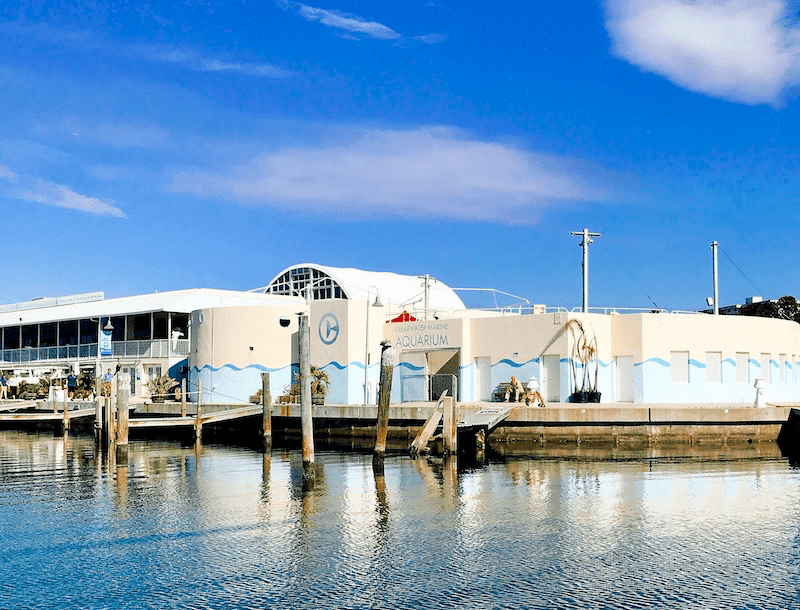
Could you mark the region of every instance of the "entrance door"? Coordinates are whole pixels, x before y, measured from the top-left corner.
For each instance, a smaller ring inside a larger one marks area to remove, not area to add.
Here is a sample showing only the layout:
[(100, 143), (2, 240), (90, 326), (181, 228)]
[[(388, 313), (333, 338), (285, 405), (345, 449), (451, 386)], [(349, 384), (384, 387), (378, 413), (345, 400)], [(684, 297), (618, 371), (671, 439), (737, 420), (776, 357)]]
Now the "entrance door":
[(560, 388), (560, 357), (557, 355), (545, 355), (543, 358), (543, 377), (542, 381), (543, 389), (543, 395), (546, 402), (561, 402)]
[(428, 400), (437, 400), (446, 388), (450, 396), (457, 400), (459, 395), (458, 389), (460, 368), (460, 350), (437, 350), (427, 352), (427, 362), (428, 370), (431, 374), (429, 388)]
[(121, 373), (129, 375), (129, 392), (131, 397), (136, 396), (136, 367), (124, 366), (121, 369)]
[(482, 401), (490, 401), (492, 392), (491, 381), (491, 358), (487, 357), (480, 357), (475, 358), (476, 372), (476, 388), (477, 400)]
[(416, 401), (427, 401), (427, 364), (424, 352), (409, 352), (403, 352), (403, 359), (406, 364), (406, 366), (400, 368), (401, 374), (401, 401), (405, 402)]
[(616, 366), (616, 400), (620, 402), (634, 402), (634, 361), (633, 356), (618, 356), (615, 358)]

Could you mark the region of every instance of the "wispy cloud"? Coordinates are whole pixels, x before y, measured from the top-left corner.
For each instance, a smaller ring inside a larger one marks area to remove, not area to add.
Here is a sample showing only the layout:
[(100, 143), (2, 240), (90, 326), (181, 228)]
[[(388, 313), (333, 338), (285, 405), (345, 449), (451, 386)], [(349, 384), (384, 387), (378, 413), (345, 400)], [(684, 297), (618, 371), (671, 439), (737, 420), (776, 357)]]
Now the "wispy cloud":
[(133, 44), (119, 39), (109, 40), (88, 31), (74, 30), (66, 30), (43, 23), (33, 24), (0, 20), (0, 34), (18, 43), (19, 48), (36, 47), (44, 44), (60, 48), (69, 49), (71, 53), (81, 53), (95, 57), (108, 57), (152, 64), (171, 65), (195, 72), (220, 72), (239, 73), (260, 78), (280, 79), (292, 76), (295, 72), (268, 63), (235, 61), (231, 56), (209, 56), (189, 47), (178, 47), (156, 44)]
[(308, 212), (362, 216), (439, 217), (462, 219), (481, 219), (502, 222), (534, 222), (538, 213), (550, 207), (574, 201), (602, 201), (611, 197), (609, 189), (597, 185), (609, 177), (602, 170), (589, 168), (567, 158), (529, 152), (513, 146), (471, 138), (456, 130), (445, 128), (427, 128), (407, 131), (375, 131), (363, 134), (345, 145), (287, 149), (257, 156), (245, 164), (217, 174), (204, 171), (184, 171), (175, 178), (174, 191), (208, 197), (221, 197), (248, 204), (269, 206)]
[(354, 33), (364, 34), (371, 38), (391, 40), (401, 38), (400, 34), (388, 27), (377, 22), (364, 20), (360, 17), (313, 7), (298, 3), (294, 5), (297, 9), (299, 14), (310, 21), (318, 21), (324, 25)]
[(788, 88), (800, 83), (800, 29), (789, 23), (786, 5), (781, 0), (606, 0), (607, 15), (606, 24), (616, 55), (641, 69), (661, 75), (683, 88), (714, 97), (747, 104), (779, 104)]
[[(308, 21), (318, 22), (322, 24), (347, 33), (343, 37), (359, 40), (359, 35), (374, 39), (401, 42), (406, 40), (405, 36), (389, 27), (376, 21), (371, 21), (359, 16), (342, 12), (334, 9), (326, 9), (310, 6), (297, 2), (290, 2), (286, 0), (278, 0), (277, 5), (286, 10), (291, 8)], [(446, 40), (446, 36), (435, 34), (416, 36), (409, 39), (426, 44), (435, 44)]]
[(50, 141), (54, 138), (68, 139), (71, 143), (80, 144), (101, 145), (115, 149), (145, 149), (162, 148), (170, 144), (170, 133), (161, 127), (150, 124), (128, 121), (121, 121), (113, 123), (105, 122), (98, 122), (85, 118), (73, 117), (51, 123), (42, 122), (34, 126), (32, 130), (35, 135)]
[(13, 199), (81, 211), (100, 216), (106, 215), (121, 218), (127, 217), (123, 211), (108, 201), (79, 194), (65, 186), (33, 177), (20, 176), (7, 167), (0, 165), (0, 195)]
[(210, 72), (238, 72), (255, 76), (269, 78), (285, 78), (290, 76), (294, 73), (289, 70), (282, 69), (269, 64), (237, 63), (225, 62), (215, 59), (203, 61), (200, 65), (200, 69)]

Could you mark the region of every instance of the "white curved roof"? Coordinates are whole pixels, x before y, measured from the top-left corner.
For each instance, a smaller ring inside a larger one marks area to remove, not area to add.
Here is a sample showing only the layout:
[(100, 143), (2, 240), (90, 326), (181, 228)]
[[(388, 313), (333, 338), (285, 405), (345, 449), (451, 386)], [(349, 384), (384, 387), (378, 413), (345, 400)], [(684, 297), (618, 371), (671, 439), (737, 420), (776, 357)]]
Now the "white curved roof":
[(155, 311), (166, 311), (176, 313), (190, 313), (194, 310), (215, 307), (258, 305), (288, 305), (304, 303), (303, 299), (239, 291), (208, 289), (186, 289), (174, 291), (108, 299), (102, 298), (102, 293), (97, 293), (100, 297), (89, 301), (68, 302), (64, 305), (33, 307), (37, 302), (19, 304), (21, 308), (0, 312), (0, 327), (95, 317), (103, 317), (134, 314)]
[[(317, 270), (328, 276), (340, 286), (346, 298), (356, 300), (366, 300), (368, 296), (373, 299), (376, 287), (379, 293), (381, 301), (389, 303), (393, 308), (408, 305), (408, 309), (412, 308), (411, 304), (416, 302), (416, 308), (423, 308), (424, 282), (421, 277), (404, 275), (388, 272), (376, 272), (350, 268), (329, 267), (312, 263), (304, 263), (290, 266), (278, 273), (264, 290), (269, 288), (288, 272), (300, 269), (312, 269)], [(440, 281), (431, 279), (429, 293), (429, 308), (456, 309), (465, 309), (464, 303), (453, 290)], [(302, 283), (301, 288), (306, 286)]]

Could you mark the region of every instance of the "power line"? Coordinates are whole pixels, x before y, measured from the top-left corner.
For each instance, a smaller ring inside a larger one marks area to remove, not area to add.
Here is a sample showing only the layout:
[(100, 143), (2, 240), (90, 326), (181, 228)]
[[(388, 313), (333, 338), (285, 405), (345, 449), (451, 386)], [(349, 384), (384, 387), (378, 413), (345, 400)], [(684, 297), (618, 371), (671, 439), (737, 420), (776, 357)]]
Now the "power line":
[(739, 267), (731, 258), (721, 247), (722, 246), (716, 245), (719, 249), (733, 265), (750, 284), (755, 290), (759, 294), (763, 294), (760, 288), (755, 285)]

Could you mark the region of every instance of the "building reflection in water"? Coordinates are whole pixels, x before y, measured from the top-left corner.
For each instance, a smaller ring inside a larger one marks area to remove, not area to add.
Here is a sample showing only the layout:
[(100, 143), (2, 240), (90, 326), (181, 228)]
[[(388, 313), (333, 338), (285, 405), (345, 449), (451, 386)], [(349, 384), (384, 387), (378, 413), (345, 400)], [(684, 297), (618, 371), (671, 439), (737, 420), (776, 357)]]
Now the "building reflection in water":
[[(153, 441), (131, 443), (128, 468), (114, 463), (113, 452), (97, 451), (92, 440), (74, 436), (58, 438), (0, 431), (0, 512), (14, 516), (15, 528), (5, 528), (0, 576), (16, 579), (10, 605), (46, 605), (46, 596), (64, 594), (39, 575), (73, 562), (76, 547), (91, 562), (102, 556), (108, 576), (95, 591), (114, 606), (114, 594), (104, 583), (125, 582), (133, 570), (143, 575), (138, 586), (168, 591), (174, 604), (190, 605), (199, 593), (205, 606), (249, 605), (302, 607), (300, 596), (327, 600), (325, 607), (425, 607), (433, 599), (452, 599), (462, 593), (475, 607), (511, 604), (522, 590), (530, 602), (551, 600), (553, 606), (632, 607), (632, 603), (664, 607), (724, 607), (744, 595), (756, 607), (788, 607), (776, 582), (792, 582), (800, 517), (800, 474), (767, 447), (750, 449), (654, 448), (638, 453), (620, 448), (605, 454), (589, 447), (531, 448), (527, 456), (493, 456), (484, 464), (466, 464), (455, 459), (388, 456), (378, 469), (366, 453), (318, 452), (311, 477), (305, 476), (300, 451), (253, 452), (246, 448), (190, 445)], [(77, 607), (86, 592), (70, 590)], [(487, 591), (498, 597), (492, 600), (479, 597)]]

